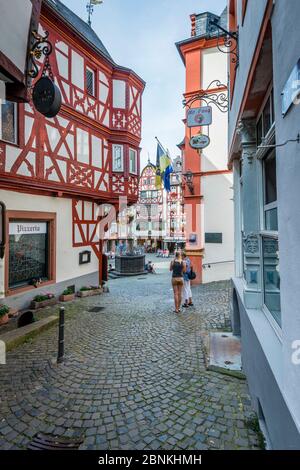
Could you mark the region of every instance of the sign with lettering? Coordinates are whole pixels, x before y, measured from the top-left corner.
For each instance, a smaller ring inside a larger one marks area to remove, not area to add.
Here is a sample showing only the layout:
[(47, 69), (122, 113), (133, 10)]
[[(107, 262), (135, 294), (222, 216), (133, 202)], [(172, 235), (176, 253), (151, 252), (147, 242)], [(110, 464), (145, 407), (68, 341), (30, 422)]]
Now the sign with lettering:
[(46, 234), (47, 232), (47, 223), (45, 222), (13, 222), (9, 224), (9, 235), (24, 235), (31, 234), (29, 235), (40, 234)]
[(204, 106), (206, 107), (193, 108), (188, 111), (187, 116), (187, 126), (190, 127), (196, 127), (213, 124), (212, 123), (212, 108), (209, 106)]
[(203, 134), (199, 134), (195, 136), (193, 136), (190, 140), (190, 146), (195, 149), (202, 149), (206, 148), (210, 144), (210, 140), (209, 136)]

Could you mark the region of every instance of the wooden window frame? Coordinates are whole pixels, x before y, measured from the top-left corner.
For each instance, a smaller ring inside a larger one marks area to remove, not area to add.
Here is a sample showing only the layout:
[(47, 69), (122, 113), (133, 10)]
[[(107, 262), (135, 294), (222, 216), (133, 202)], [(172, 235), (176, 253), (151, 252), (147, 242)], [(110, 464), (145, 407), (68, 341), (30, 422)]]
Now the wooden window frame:
[(43, 287), (57, 283), (56, 282), (56, 213), (25, 211), (18, 211), (8, 210), (6, 213), (6, 238), (7, 242), (6, 249), (5, 276), (5, 296), (12, 296), (24, 292), (32, 290), (33, 291), (37, 289), (33, 286), (25, 286), (18, 288), (9, 288), (9, 223), (14, 220), (31, 221), (38, 221), (47, 222), (49, 227), (48, 234), (48, 263), (49, 279), (38, 286)]
[[(112, 144), (112, 171), (115, 173), (123, 173), (124, 171), (124, 145), (122, 144)], [(121, 169), (115, 169), (114, 162), (115, 162), (114, 157), (114, 151), (115, 147), (119, 147), (121, 148), (122, 156), (122, 165)]]
[[(87, 64), (86, 63), (85, 72), (85, 89), (88, 96), (92, 98), (97, 99), (98, 95), (97, 78), (97, 71), (91, 65)], [(87, 73), (88, 71), (93, 73), (94, 81), (94, 94), (89, 93), (87, 83)]]
[[(138, 157), (138, 153), (136, 149), (130, 147), (129, 150), (129, 173), (136, 175), (137, 175), (137, 169)], [(131, 166), (131, 162), (130, 153), (133, 152), (135, 156), (135, 170), (132, 170)]]
[(0, 98), (0, 139), (3, 143), (17, 147), (19, 147), (20, 136), (19, 121), (20, 123), (19, 116), (19, 107), (18, 103), (14, 102), (11, 103), (14, 105), (14, 129), (15, 141), (13, 142), (6, 140), (2, 138), (2, 111), (1, 107), (2, 101)]

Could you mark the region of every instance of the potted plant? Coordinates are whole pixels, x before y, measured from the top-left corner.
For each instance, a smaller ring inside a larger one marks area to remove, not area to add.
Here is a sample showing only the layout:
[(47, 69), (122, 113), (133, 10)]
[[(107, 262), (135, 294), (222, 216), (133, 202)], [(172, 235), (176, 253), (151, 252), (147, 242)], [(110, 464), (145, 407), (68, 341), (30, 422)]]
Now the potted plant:
[(10, 307), (9, 308), (9, 318), (13, 318), (17, 317), (19, 313), (18, 309), (17, 309)]
[(85, 297), (102, 294), (103, 290), (101, 286), (83, 286), (78, 293), (78, 296), (81, 297)]
[(63, 302), (74, 300), (75, 296), (75, 294), (71, 288), (66, 288), (61, 295), (59, 299)]
[(46, 294), (42, 294), (36, 295), (31, 303), (31, 308), (35, 309), (49, 306), (54, 305), (58, 302), (57, 301), (54, 294), (53, 293), (50, 293)]
[(0, 325), (3, 325), (7, 323), (9, 319), (9, 307), (6, 305), (1, 305), (0, 308)]

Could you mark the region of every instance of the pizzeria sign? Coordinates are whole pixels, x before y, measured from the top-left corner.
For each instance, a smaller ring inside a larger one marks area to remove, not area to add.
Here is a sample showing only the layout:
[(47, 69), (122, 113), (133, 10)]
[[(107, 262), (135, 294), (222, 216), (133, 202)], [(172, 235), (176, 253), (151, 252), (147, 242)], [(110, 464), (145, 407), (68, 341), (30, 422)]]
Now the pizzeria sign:
[(46, 234), (47, 232), (47, 223), (45, 222), (13, 222), (9, 224), (9, 234), (12, 235), (27, 235), (42, 234)]

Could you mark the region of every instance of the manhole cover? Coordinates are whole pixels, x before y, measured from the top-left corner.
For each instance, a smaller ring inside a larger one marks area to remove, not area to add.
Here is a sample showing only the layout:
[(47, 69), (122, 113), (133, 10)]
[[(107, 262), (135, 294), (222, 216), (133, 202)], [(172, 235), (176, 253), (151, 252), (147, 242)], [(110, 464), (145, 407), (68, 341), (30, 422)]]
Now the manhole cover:
[(105, 307), (93, 307), (91, 308), (87, 311), (94, 313), (99, 313), (103, 311), (104, 309), (105, 311)]
[(47, 434), (38, 433), (32, 440), (28, 447), (28, 450), (74, 450), (78, 449), (81, 444), (83, 443), (83, 439), (81, 438), (74, 439), (55, 436)]

